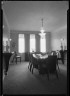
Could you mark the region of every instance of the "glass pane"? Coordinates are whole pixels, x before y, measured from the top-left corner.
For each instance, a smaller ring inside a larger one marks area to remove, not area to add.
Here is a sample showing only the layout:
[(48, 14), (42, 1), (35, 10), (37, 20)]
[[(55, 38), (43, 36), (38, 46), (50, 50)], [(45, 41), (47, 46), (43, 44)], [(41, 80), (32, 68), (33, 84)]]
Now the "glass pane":
[(30, 52), (35, 51), (36, 51), (35, 47), (36, 49), (35, 43), (36, 45), (35, 38), (35, 34), (30, 34)]
[(22, 34), (19, 34), (19, 53), (24, 53), (25, 51), (25, 43), (24, 38), (24, 34), (20, 35)]
[(40, 51), (42, 52), (46, 52), (46, 39), (45, 38), (41, 38), (40, 41)]

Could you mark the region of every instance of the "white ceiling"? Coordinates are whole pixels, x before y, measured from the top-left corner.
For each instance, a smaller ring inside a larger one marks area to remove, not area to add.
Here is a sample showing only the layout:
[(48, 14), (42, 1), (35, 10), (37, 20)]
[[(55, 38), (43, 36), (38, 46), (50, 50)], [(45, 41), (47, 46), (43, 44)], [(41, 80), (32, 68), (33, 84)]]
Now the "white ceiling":
[(4, 1), (3, 6), (3, 8), (5, 12), (9, 25), (11, 30), (30, 31), (40, 31), (41, 26), (42, 24), (41, 20), (43, 17), (44, 21), (44, 27), (45, 31), (49, 31), (54, 32), (52, 31), (63, 29), (61, 28), (66, 28), (67, 26), (67, 11), (69, 6), (68, 5), (68, 1)]

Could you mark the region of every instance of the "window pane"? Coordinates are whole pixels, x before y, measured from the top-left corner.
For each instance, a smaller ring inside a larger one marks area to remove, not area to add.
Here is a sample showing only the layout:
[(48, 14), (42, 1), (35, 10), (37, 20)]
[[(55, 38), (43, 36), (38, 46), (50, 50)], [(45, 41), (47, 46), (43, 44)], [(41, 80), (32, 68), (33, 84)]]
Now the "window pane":
[(30, 34), (30, 52), (35, 51), (36, 51), (35, 47), (36, 49), (35, 43), (36, 45), (35, 38), (35, 34)]
[(40, 51), (42, 52), (46, 52), (46, 41), (45, 36), (44, 38), (40, 38)]
[(25, 51), (25, 43), (24, 38), (24, 34), (19, 34), (19, 53), (24, 53)]

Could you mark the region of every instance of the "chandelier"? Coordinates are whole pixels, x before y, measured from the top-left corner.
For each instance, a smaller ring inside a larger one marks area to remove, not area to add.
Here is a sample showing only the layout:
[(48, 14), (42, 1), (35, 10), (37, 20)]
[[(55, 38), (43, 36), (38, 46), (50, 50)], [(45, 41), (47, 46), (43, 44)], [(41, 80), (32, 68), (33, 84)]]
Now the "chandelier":
[(45, 32), (44, 34), (45, 31), (43, 27), (43, 18), (41, 19), (42, 21), (42, 25), (39, 35), (42, 37), (40, 38), (44, 38), (46, 34)]

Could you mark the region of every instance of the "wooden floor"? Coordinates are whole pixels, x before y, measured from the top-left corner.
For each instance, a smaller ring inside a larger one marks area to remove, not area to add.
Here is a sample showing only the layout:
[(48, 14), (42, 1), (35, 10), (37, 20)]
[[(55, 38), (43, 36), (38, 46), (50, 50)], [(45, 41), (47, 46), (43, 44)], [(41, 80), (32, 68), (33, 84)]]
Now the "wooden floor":
[(67, 92), (67, 67), (65, 65), (59, 64), (60, 71), (58, 71), (59, 80), (57, 79), (55, 75), (50, 75), (50, 80), (48, 81), (47, 75), (41, 76), (39, 75), (38, 70), (34, 69), (34, 74), (31, 73), (28, 68), (28, 62), (23, 62), (19, 63), (19, 62), (16, 64), (12, 64), (9, 66), (8, 75), (9, 76), (5, 76), (3, 82), (3, 94), (21, 94), (19, 95), (24, 94), (66, 94)]

